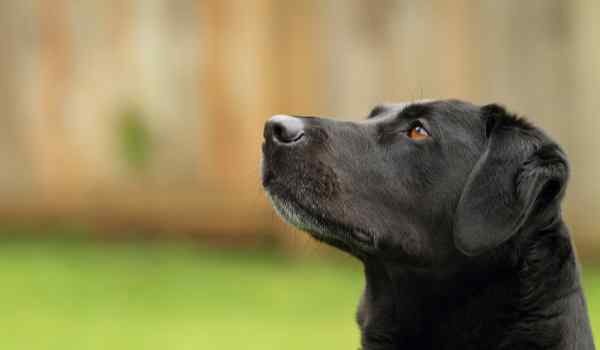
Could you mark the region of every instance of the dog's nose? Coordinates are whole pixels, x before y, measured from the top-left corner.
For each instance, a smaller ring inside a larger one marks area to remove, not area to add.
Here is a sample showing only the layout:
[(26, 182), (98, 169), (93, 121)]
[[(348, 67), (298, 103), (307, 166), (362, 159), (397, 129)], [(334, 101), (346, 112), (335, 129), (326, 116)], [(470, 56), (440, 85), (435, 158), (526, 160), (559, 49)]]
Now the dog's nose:
[(286, 115), (275, 115), (268, 120), (265, 126), (265, 130), (264, 135), (266, 139), (271, 138), (277, 142), (289, 144), (299, 141), (304, 135), (304, 127), (302, 119)]

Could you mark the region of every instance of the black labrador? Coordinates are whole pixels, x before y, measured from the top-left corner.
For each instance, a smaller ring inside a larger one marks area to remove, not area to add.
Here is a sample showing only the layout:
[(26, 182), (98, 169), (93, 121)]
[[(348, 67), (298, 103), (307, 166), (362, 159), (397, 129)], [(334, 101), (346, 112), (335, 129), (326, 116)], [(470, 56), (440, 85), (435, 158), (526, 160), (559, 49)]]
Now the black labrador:
[(562, 149), (542, 131), (497, 105), (479, 106), (455, 100), (378, 105), (363, 122), (346, 122), (310, 117), (274, 116), (266, 124), (264, 131), (262, 182), (275, 208), (284, 219), (320, 240), (351, 254), (364, 263), (366, 284), (357, 315), (364, 349), (594, 349), (578, 265), (568, 230), (561, 217), (561, 204), (568, 177), (568, 164)]

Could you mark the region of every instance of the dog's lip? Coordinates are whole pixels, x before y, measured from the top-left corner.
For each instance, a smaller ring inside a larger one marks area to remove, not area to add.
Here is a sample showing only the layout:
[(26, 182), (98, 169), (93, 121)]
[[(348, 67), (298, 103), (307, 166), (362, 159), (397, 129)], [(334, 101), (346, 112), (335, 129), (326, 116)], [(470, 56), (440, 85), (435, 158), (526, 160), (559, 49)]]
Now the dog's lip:
[[(271, 188), (266, 189), (272, 201), (291, 204), (306, 215), (312, 218), (316, 218), (321, 221), (324, 225), (339, 233), (324, 232), (317, 230), (311, 230), (304, 228), (300, 229), (306, 231), (319, 240), (324, 240), (329, 242), (336, 241), (353, 250), (352, 247), (362, 250), (362, 254), (367, 254), (375, 248), (375, 236), (368, 231), (332, 220), (321, 215), (316, 215), (310, 210), (294, 199), (285, 199), (273, 193)], [(281, 215), (287, 220), (285, 210)], [(293, 227), (298, 225), (292, 222)], [(276, 208), (278, 207), (276, 203)]]

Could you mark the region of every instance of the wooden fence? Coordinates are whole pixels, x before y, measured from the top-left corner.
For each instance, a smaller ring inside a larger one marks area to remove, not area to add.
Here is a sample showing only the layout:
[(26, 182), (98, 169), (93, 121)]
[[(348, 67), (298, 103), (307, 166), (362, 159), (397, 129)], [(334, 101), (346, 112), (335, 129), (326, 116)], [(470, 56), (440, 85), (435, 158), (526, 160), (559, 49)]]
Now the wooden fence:
[(265, 236), (281, 229), (261, 192), (258, 174), (262, 125), (269, 115), (280, 113), (326, 115), (352, 119), (362, 118), (375, 103), (423, 98), (462, 98), (481, 103), (498, 101), (526, 115), (550, 131), (566, 148), (572, 161), (573, 174), (565, 211), (578, 238), (596, 242), (600, 226), (594, 215), (600, 210), (600, 160), (595, 150), (600, 148), (597, 90), (600, 82), (600, 48), (596, 39), (600, 32), (600, 7), (596, 1), (406, 1), (314, 0), (292, 1), (260, 0), (164, 0), (16, 1), (0, 1), (0, 157), (0, 211), (5, 218), (35, 220), (46, 217), (73, 218), (144, 226), (157, 232), (190, 232), (242, 240)]

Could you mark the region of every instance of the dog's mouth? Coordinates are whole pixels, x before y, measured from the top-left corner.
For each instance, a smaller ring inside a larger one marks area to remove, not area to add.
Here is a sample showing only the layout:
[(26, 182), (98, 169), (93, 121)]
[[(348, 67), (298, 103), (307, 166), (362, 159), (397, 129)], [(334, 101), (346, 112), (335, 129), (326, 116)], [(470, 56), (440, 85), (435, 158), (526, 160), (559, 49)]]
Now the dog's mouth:
[(279, 196), (268, 191), (270, 199), (279, 215), (290, 224), (302, 230), (307, 232), (316, 239), (359, 257), (364, 257), (372, 253), (375, 248), (374, 234), (365, 230), (337, 221), (328, 215), (326, 210), (322, 208), (308, 208), (296, 200)]
[(271, 119), (265, 126), (265, 140), (262, 146), (263, 155), (261, 167), (262, 171), (262, 184), (278, 214), (290, 224), (308, 233), (314, 238), (361, 258), (374, 250), (376, 236), (367, 230), (355, 226), (339, 200), (343, 191), (343, 186), (335, 167), (337, 159), (328, 142), (329, 137), (322, 128), (314, 127), (310, 128), (304, 119), (300, 124), (297, 118), (278, 116)]

